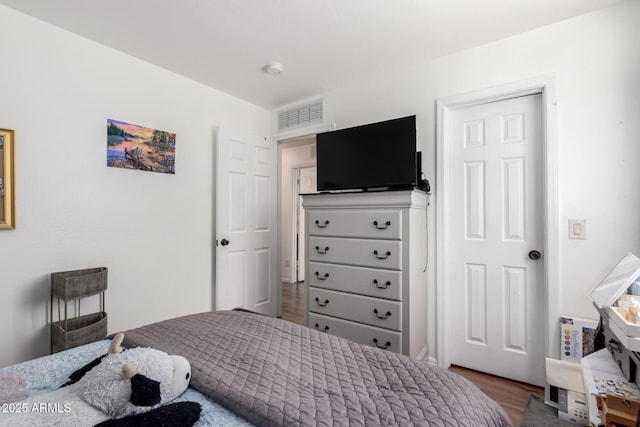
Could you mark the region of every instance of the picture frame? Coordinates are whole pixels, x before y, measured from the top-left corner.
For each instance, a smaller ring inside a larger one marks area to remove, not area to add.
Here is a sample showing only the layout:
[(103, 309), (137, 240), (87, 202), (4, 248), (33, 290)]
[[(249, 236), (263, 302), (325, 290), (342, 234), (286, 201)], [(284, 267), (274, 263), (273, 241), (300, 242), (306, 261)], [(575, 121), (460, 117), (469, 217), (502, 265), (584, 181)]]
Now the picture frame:
[(169, 174), (175, 174), (175, 162), (176, 134), (170, 132), (113, 119), (107, 119), (107, 166), (111, 167), (164, 173)]
[(0, 129), (0, 229), (15, 229), (15, 184), (14, 179), (15, 173), (14, 169), (15, 131), (7, 129)]

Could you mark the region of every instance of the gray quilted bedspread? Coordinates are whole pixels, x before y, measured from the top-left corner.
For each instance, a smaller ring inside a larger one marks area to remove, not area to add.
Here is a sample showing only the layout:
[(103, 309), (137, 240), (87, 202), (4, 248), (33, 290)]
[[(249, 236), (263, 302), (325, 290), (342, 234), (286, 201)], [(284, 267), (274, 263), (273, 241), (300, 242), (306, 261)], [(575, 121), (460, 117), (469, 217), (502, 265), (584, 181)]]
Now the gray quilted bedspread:
[(436, 426), (511, 426), (509, 419), (498, 405), (475, 386), (461, 376), (389, 351), (362, 345), (283, 320), (239, 311), (220, 311), (185, 316), (126, 331), (124, 344), (129, 347), (140, 346), (153, 347), (169, 353), (184, 355), (192, 365), (192, 386), (259, 426), (368, 426), (413, 425)]

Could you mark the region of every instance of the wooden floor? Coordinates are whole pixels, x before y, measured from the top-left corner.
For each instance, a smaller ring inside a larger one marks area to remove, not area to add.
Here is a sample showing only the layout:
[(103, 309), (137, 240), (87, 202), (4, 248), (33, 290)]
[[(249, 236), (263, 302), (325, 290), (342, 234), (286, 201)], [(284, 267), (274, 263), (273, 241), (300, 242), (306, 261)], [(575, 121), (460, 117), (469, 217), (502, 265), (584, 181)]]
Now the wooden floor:
[(535, 394), (544, 398), (544, 389), (540, 387), (518, 382), (456, 366), (452, 366), (448, 369), (463, 376), (472, 382), (486, 394), (496, 401), (505, 411), (510, 418), (515, 427), (519, 426), (525, 408), (530, 394)]
[(295, 323), (304, 324), (305, 322), (304, 309), (304, 304), (305, 286), (303, 282), (297, 283), (282, 283), (282, 314), (281, 318), (291, 321)]
[[(530, 394), (544, 396), (543, 388), (517, 382), (452, 365), (449, 370), (457, 373), (468, 379), (489, 396), (501, 405), (516, 427), (520, 425), (520, 421)], [(304, 283), (282, 283), (282, 318), (300, 324), (304, 324), (304, 296), (305, 292)]]

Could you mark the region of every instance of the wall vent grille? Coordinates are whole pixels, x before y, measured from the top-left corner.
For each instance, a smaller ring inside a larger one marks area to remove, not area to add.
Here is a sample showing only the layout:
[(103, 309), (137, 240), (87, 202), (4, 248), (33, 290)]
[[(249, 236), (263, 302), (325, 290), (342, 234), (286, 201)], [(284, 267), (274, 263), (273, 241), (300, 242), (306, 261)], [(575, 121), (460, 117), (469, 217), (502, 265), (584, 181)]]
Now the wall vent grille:
[(278, 112), (278, 131), (285, 131), (297, 127), (312, 124), (323, 120), (323, 102), (320, 100), (300, 105)]

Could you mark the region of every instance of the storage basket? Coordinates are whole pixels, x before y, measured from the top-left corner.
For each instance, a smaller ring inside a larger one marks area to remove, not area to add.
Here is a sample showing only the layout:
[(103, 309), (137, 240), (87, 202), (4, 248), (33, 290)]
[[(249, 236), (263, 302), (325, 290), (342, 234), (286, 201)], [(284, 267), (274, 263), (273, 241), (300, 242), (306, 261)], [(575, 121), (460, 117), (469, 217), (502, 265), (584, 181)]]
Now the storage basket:
[(78, 299), (94, 295), (103, 292), (107, 289), (107, 277), (108, 269), (104, 267), (53, 273), (51, 275), (51, 294), (66, 301), (67, 300)]
[[(51, 353), (104, 339), (107, 334), (107, 316), (105, 308), (105, 292), (107, 288), (107, 276), (108, 270), (105, 266), (78, 270), (51, 273), (51, 294), (50, 313), (51, 335)], [(80, 315), (80, 301), (84, 298), (99, 295), (100, 307), (98, 311), (90, 314)], [(75, 314), (78, 317), (68, 318), (68, 304), (70, 300), (75, 308)], [(55, 298), (57, 299), (58, 319), (55, 323), (53, 318)], [(64, 318), (61, 314), (61, 306), (64, 306)]]
[(67, 319), (57, 321), (51, 323), (51, 338), (52, 352), (57, 352), (81, 345), (101, 340), (105, 338), (107, 334), (107, 312), (97, 312), (89, 314)]

